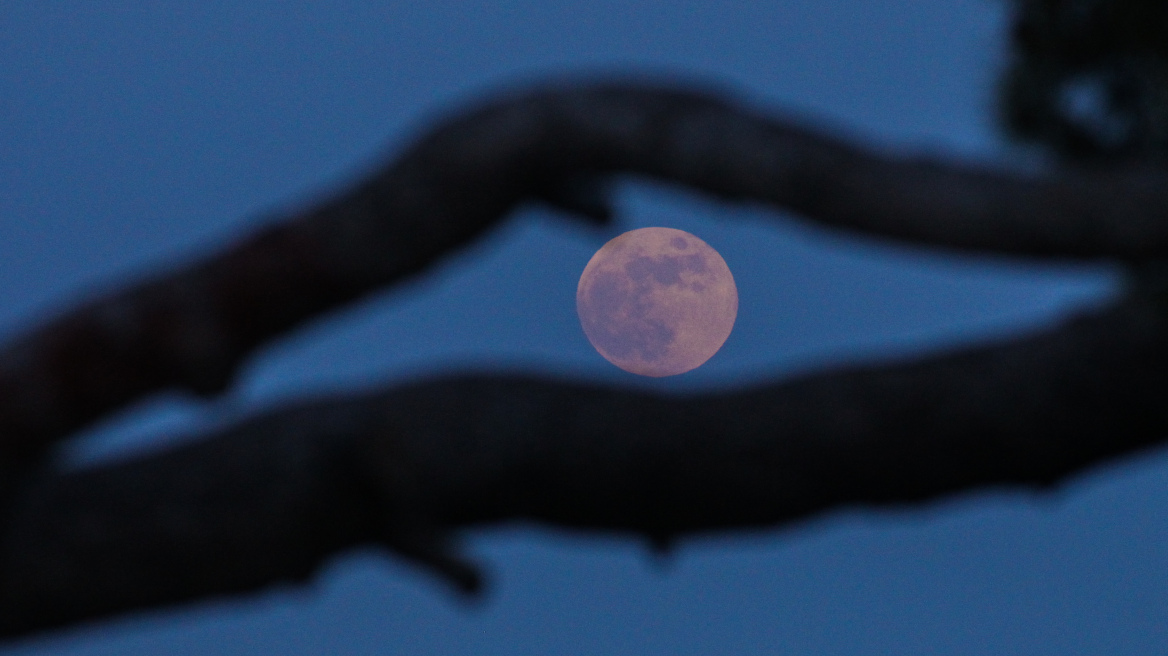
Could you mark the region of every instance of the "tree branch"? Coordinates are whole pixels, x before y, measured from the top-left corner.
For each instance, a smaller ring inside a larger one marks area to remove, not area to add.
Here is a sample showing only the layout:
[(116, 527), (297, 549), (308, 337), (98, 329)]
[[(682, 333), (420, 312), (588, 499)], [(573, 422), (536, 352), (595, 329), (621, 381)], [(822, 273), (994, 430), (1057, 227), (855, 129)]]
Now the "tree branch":
[(1148, 259), (1168, 254), (1168, 177), (1160, 170), (1100, 171), (1034, 179), (969, 166), (881, 155), (780, 118), (762, 116), (705, 93), (632, 83), (563, 85), (503, 96), (444, 122), (378, 172), (327, 201), (263, 230), (209, 259), (97, 299), (31, 331), (0, 352), (0, 471), (16, 471), (55, 441), (150, 392), (176, 386), (209, 396), (226, 388), (243, 359), (259, 345), (305, 321), (420, 270), (501, 220), (517, 203), (541, 199), (600, 221), (608, 215), (598, 185), (609, 175), (632, 173), (654, 177), (731, 199), (756, 201), (787, 209), (826, 224), (925, 244), (1027, 255)]
[(278, 582), (302, 581), (332, 555), (358, 545), (381, 544), (428, 566), (467, 591), (476, 586), (475, 571), (448, 548), (455, 529), (516, 520), (643, 536), (657, 544), (710, 530), (771, 527), (842, 506), (912, 503), (985, 486), (1048, 487), (1085, 467), (1162, 442), (1168, 420), (1168, 307), (1163, 297), (1138, 295), (1040, 334), (901, 364), (853, 367), (745, 390), (690, 396), (671, 396), (523, 377), (468, 376), (415, 383), (359, 397), (324, 399), (280, 408), (209, 438), (150, 457), (41, 479), (18, 498), (0, 564), (0, 634), (13, 636), (140, 609), (253, 590)]

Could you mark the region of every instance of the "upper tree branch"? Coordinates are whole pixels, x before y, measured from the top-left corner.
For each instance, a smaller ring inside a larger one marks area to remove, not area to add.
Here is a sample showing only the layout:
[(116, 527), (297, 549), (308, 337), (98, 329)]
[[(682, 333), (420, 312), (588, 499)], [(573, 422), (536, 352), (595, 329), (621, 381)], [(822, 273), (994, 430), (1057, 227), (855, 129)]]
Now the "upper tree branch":
[(304, 321), (419, 270), (500, 220), (519, 202), (540, 198), (601, 219), (605, 209), (587, 192), (598, 176), (637, 172), (721, 196), (767, 203), (831, 225), (928, 244), (1022, 254), (1137, 259), (1163, 257), (1168, 251), (1168, 178), (1160, 171), (1097, 172), (1031, 180), (965, 165), (883, 156), (779, 118), (763, 116), (704, 93), (642, 85), (556, 86), (504, 97), (446, 120), (380, 171), (328, 201), (273, 226), (204, 261), (98, 299), (37, 328), (0, 352), (0, 464), (11, 466), (42, 452), (48, 444), (151, 391), (175, 386), (210, 395), (226, 387), (240, 363), (255, 347)]

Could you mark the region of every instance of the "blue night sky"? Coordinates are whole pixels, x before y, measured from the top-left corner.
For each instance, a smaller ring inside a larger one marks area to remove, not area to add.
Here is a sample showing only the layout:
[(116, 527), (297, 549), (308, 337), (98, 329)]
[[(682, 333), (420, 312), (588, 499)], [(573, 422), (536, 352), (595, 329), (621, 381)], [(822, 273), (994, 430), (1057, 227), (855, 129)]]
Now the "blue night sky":
[[(1005, 6), (996, 0), (755, 0), (556, 0), (286, 3), (143, 3), (6, 0), (0, 8), (0, 334), (9, 337), (88, 294), (203, 255), (391, 155), (436, 116), (495, 88), (559, 75), (610, 72), (670, 75), (722, 86), (749, 104), (814, 120), (884, 148), (1015, 164), (1026, 157), (1002, 144), (992, 124), (993, 86), (1004, 48)], [(314, 585), (142, 615), (11, 645), (1, 655), (163, 654), (636, 655), (747, 654), (1142, 655), (1162, 650), (1168, 636), (1168, 459), (1162, 451), (1089, 472), (1052, 495), (989, 491), (902, 510), (846, 510), (776, 531), (696, 538), (663, 560), (633, 541), (513, 525), (467, 536), (470, 551), (489, 567), (493, 588), (481, 604), (462, 603), (436, 582), (377, 552), (354, 553), (331, 562)], [(829, 232), (781, 212), (720, 203), (664, 186), (630, 180), (619, 188), (617, 226), (599, 231), (545, 209), (530, 207), (425, 275), (286, 337), (257, 356), (229, 397), (204, 405), (174, 394), (151, 398), (68, 443), (62, 457), (83, 464), (156, 447), (286, 398), (405, 380), (439, 371), (517, 369), (668, 389), (713, 389), (782, 376), (849, 359), (879, 360), (1024, 331), (1114, 294), (1117, 272), (1106, 267), (953, 256)], [(611, 366), (590, 348), (575, 316), (576, 280), (594, 250), (620, 231), (658, 224), (690, 231), (720, 251), (734, 273), (741, 300), (735, 332), (708, 365), (675, 379), (638, 379)]]

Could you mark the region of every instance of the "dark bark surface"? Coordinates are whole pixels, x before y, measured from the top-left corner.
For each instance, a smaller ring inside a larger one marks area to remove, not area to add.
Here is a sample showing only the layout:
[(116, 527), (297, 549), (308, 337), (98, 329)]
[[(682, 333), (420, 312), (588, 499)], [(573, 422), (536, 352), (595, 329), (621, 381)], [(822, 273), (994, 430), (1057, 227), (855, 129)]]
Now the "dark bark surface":
[(507, 96), (444, 122), (379, 171), (338, 196), (279, 223), (206, 260), (96, 300), (49, 322), (0, 351), (0, 457), (9, 462), (40, 453), (52, 442), (152, 391), (177, 386), (206, 396), (222, 392), (245, 357), (263, 343), (309, 319), (415, 273), (504, 218), (520, 202), (544, 199), (598, 220), (607, 212), (598, 182), (613, 174), (639, 173), (725, 198), (765, 203), (829, 225), (928, 245), (1050, 257), (1154, 259), (1168, 254), (1168, 175), (1156, 168), (1029, 178), (959, 164), (880, 155), (789, 121), (754, 113), (709, 94), (666, 88), (603, 84), (551, 88)]

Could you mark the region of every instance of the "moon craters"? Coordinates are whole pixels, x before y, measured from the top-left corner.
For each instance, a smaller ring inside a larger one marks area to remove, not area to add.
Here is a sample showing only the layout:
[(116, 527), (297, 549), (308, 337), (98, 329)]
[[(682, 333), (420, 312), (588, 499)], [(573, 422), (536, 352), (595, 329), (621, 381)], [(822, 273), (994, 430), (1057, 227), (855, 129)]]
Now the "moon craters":
[(732, 328), (737, 309), (737, 293), (730, 271), (718, 253), (698, 238), (682, 231), (668, 228), (645, 228), (620, 235), (599, 250), (586, 267), (577, 289), (577, 308), (585, 334), (600, 354), (617, 366), (633, 373), (650, 376), (666, 376), (686, 372), (701, 365), (721, 347)]

